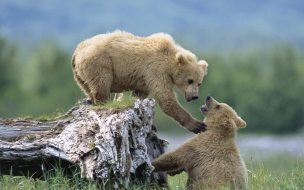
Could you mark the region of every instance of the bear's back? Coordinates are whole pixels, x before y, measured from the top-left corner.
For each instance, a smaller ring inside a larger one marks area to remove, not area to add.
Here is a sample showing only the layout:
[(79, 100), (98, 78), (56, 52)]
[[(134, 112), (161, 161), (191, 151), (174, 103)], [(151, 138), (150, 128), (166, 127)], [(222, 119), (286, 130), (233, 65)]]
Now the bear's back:
[(123, 52), (132, 55), (133, 53), (140, 54), (147, 54), (156, 53), (159, 57), (161, 54), (166, 55), (176, 56), (174, 55), (178, 52), (182, 52), (187, 58), (191, 62), (197, 62), (197, 57), (191, 52), (183, 48), (174, 42), (174, 40), (169, 34), (163, 33), (156, 33), (151, 35), (147, 37), (142, 37), (136, 36), (130, 33), (118, 30), (110, 33), (96, 35), (91, 38), (85, 40), (79, 44), (76, 50), (78, 52), (85, 52), (89, 54), (100, 51), (105, 50), (109, 53), (113, 53), (115, 54), (119, 52)]

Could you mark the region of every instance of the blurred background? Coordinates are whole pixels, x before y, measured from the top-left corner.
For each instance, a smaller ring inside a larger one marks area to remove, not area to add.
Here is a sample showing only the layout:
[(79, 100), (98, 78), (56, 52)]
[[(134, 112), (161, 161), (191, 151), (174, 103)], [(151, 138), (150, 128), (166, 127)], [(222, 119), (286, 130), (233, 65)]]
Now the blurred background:
[[(25, 1), (13, 0), (0, 0), (0, 117), (24, 117), (29, 116), (36, 117), (43, 114), (49, 114), (55, 111), (66, 111), (73, 106), (81, 98), (85, 97), (74, 81), (70, 64), (72, 54), (78, 44), (85, 39), (101, 33), (111, 32), (117, 29), (127, 31), (139, 36), (147, 36), (157, 32), (169, 33), (177, 43), (195, 53), (199, 59), (204, 59), (209, 63), (208, 72), (200, 88), (200, 96), (198, 100), (187, 103), (180, 92), (176, 91), (178, 99), (183, 107), (198, 119), (203, 120), (203, 115), (198, 111), (208, 93), (220, 102), (224, 102), (232, 106), (247, 123), (247, 127), (239, 131), (238, 141), (245, 147), (253, 146), (265, 150), (272, 150), (286, 146), (287, 151), (297, 154), (304, 152), (304, 52), (304, 0), (263, 0), (245, 1), (229, 0), (207, 1), (195, 0), (183, 1), (179, 0), (129, 1), (91, 1), (29, 0)], [(158, 106), (155, 116), (155, 123), (160, 133), (175, 146), (192, 135), (163, 113)]]

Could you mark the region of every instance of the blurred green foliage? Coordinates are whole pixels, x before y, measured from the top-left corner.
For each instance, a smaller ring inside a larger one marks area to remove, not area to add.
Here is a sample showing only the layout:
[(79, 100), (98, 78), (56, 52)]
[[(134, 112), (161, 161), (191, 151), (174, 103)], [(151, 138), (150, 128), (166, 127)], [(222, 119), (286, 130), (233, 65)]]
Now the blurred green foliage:
[[(261, 132), (282, 134), (289, 133), (294, 133), (301, 129), (304, 125), (304, 59), (299, 50), (284, 44), (277, 47), (260, 49), (254, 48), (249, 50), (225, 52), (197, 52), (198, 57), (205, 60), (209, 63), (208, 72), (200, 89), (200, 99), (188, 103), (184, 100), (181, 93), (176, 90), (177, 98), (183, 107), (198, 119), (203, 120), (203, 117), (199, 110), (207, 94), (211, 94), (218, 102), (224, 102), (232, 106), (247, 123), (247, 127), (240, 132)], [(27, 59), (21, 57), (18, 47), (0, 35), (0, 117), (13, 117), (38, 116), (60, 110), (67, 110), (73, 106), (78, 99), (85, 97), (74, 81), (70, 64), (71, 54), (63, 50), (50, 40), (44, 41), (34, 50)], [(163, 113), (157, 106), (154, 122), (160, 131), (171, 133), (187, 132), (179, 127), (177, 123)]]
[(27, 61), (21, 58), (17, 47), (11, 44), (0, 35), (0, 69), (0, 117), (16, 117), (33, 116), (33, 117), (58, 111), (66, 110), (72, 107), (78, 99), (85, 95), (83, 95), (74, 81), (70, 64), (71, 54), (63, 50), (52, 42), (47, 40), (41, 43), (37, 48), (33, 50)]

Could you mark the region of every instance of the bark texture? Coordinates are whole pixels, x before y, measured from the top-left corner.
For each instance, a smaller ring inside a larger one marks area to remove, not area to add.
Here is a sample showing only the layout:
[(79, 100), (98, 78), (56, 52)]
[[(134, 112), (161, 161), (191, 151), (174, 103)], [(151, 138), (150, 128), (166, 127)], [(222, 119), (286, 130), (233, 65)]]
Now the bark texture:
[(152, 174), (153, 168), (151, 161), (160, 155), (165, 152), (168, 142), (157, 137), (155, 127), (152, 123), (154, 115), (155, 103), (154, 99), (136, 100), (133, 108), (129, 108), (122, 110), (97, 109), (89, 105), (82, 103), (78, 106), (73, 108), (61, 119), (57, 121), (41, 122), (30, 119), (0, 119), (0, 170), (1, 174), (5, 174), (22, 175), (34, 177), (42, 177), (45, 168), (58, 162), (65, 171), (67, 175), (72, 174), (77, 166), (80, 168), (81, 176), (92, 179), (98, 182), (110, 181), (114, 188), (124, 187), (128, 186), (131, 181), (137, 183), (155, 182), (163, 185), (167, 183), (167, 179), (165, 173)]

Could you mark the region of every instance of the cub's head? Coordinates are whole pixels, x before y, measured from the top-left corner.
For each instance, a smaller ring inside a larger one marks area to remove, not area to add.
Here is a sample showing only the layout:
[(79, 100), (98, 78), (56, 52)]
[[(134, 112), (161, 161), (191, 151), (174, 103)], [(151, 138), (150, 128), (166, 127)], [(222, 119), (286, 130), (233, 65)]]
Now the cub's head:
[(242, 128), (246, 127), (246, 122), (240, 118), (234, 110), (228, 105), (224, 103), (220, 103), (218, 102), (213, 98), (209, 95), (208, 95), (205, 100), (205, 105), (202, 105), (200, 109), (205, 117), (205, 118), (204, 122), (208, 125), (207, 126), (211, 128), (216, 127), (223, 129), (233, 129)]
[(192, 100), (198, 99), (199, 97), (199, 87), (201, 84), (203, 80), (203, 78), (207, 72), (207, 68), (208, 66), (207, 62), (203, 60), (197, 61), (196, 57), (190, 52), (186, 50), (177, 53), (175, 57), (175, 65), (172, 78), (174, 83), (177, 87), (183, 94), (186, 101), (190, 102)]

